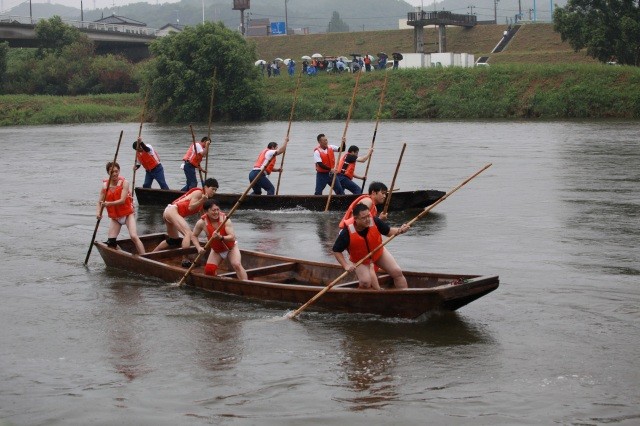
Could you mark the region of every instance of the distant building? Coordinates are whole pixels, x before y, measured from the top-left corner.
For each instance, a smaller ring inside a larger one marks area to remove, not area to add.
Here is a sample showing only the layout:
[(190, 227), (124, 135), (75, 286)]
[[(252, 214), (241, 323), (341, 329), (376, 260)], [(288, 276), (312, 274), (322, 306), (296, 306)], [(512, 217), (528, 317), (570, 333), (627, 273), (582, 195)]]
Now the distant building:
[(119, 25), (130, 26), (146, 27), (147, 25), (146, 23), (129, 18), (113, 14), (113, 15), (106, 17), (100, 19), (92, 22), (103, 24)]
[(169, 23), (160, 28), (156, 33), (157, 37), (162, 37), (168, 35), (173, 32), (178, 33), (182, 32), (184, 28), (184, 26), (182, 25)]

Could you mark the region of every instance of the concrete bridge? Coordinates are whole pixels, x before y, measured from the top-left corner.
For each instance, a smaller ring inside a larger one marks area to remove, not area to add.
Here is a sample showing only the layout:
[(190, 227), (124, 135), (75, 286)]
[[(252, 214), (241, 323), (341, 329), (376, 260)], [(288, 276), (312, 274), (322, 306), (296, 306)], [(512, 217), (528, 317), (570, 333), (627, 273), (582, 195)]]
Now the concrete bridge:
[[(115, 24), (106, 24), (93, 22), (69, 21), (63, 23), (77, 28), (95, 43), (97, 54), (120, 54), (134, 61), (138, 61), (149, 57), (149, 44), (158, 37), (157, 30), (153, 28)], [(0, 42), (7, 41), (10, 47), (38, 47), (35, 31), (35, 20), (31, 21), (30, 17), (24, 17), (4, 15), (0, 15)]]
[(423, 32), (423, 28), (428, 25), (438, 25), (438, 52), (442, 53), (446, 52), (446, 26), (450, 25), (461, 26), (467, 28), (471, 28), (477, 24), (477, 19), (475, 15), (455, 14), (448, 11), (439, 11), (429, 12), (422, 10), (408, 13), (407, 24), (414, 27), (414, 49), (416, 53), (424, 53)]

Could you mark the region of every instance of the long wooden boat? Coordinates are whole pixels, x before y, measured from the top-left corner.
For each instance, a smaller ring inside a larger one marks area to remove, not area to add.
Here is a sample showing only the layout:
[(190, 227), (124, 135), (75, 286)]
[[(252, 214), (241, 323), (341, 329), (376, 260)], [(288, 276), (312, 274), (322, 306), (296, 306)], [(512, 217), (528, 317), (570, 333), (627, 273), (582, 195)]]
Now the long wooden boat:
[[(355, 274), (349, 274), (314, 303), (309, 309), (351, 313), (373, 314), (386, 317), (417, 318), (430, 311), (453, 311), (495, 290), (499, 285), (499, 276), (486, 276), (417, 272), (404, 272), (409, 285), (408, 289), (395, 289), (389, 275), (381, 274), (379, 279), (384, 291), (358, 289)], [(238, 280), (234, 271), (225, 268), (226, 262), (221, 265), (218, 276), (205, 276), (203, 266), (195, 267), (185, 281), (185, 285), (210, 292), (217, 292), (270, 302), (284, 302), (294, 309), (306, 302), (344, 272), (340, 265), (303, 260), (246, 250), (242, 250), (242, 262), (250, 280)], [(118, 240), (118, 249), (110, 248), (100, 241), (94, 243), (107, 266), (120, 269), (170, 282), (179, 282), (187, 270), (180, 265), (184, 253), (196, 254), (195, 248), (166, 250), (139, 255), (131, 254), (135, 249), (131, 239)], [(152, 249), (167, 236), (162, 234), (151, 234), (140, 237), (146, 249)]]
[[(240, 207), (244, 209), (278, 210), (300, 208), (315, 211), (325, 211), (328, 195), (276, 195), (270, 196), (264, 195), (260, 196), (248, 195), (243, 201)], [(400, 211), (415, 208), (424, 208), (433, 203), (445, 195), (445, 192), (437, 190), (418, 190), (414, 191), (402, 191), (394, 192), (390, 202), (389, 211)], [(168, 205), (184, 193), (178, 190), (165, 190), (154, 188), (135, 187), (135, 192), (139, 205)], [(332, 195), (329, 210), (346, 210), (351, 203), (359, 196), (347, 193), (346, 195)], [(231, 208), (240, 198), (241, 194), (217, 193), (215, 198), (223, 209)]]

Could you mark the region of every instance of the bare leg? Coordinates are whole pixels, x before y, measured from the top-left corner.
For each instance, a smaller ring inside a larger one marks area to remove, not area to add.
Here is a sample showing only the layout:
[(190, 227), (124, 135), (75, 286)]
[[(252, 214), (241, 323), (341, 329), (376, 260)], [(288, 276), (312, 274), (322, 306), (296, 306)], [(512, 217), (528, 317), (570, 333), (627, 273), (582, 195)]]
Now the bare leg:
[(394, 282), (394, 286), (399, 289), (403, 289), (408, 287), (407, 281), (402, 272), (402, 271), (392, 255), (386, 248), (383, 248), (383, 253), (376, 263), (386, 272), (391, 276)]
[(228, 256), (228, 260), (230, 264), (236, 272), (238, 278), (242, 280), (247, 280), (248, 278), (247, 274), (241, 263), (241, 254), (237, 244), (230, 250)]
[(364, 265), (366, 264), (362, 264), (357, 266), (355, 271), (359, 281), (359, 288), (364, 289), (369, 289), (380, 290), (377, 278), (372, 264)]
[(133, 214), (126, 217), (126, 225), (130, 236), (134, 243), (139, 254), (144, 254), (145, 252), (144, 246), (138, 236), (135, 218)]

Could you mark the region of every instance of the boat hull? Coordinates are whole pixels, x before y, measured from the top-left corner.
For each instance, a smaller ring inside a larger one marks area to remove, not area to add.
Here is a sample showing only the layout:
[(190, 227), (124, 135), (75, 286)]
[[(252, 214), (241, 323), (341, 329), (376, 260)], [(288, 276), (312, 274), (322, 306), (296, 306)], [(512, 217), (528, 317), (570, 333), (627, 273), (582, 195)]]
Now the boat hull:
[[(358, 289), (355, 274), (347, 275), (313, 304), (309, 309), (349, 313), (372, 314), (385, 317), (416, 318), (433, 311), (453, 311), (495, 290), (499, 285), (499, 276), (487, 276), (410, 272), (404, 272), (409, 284), (409, 289), (394, 289), (390, 276), (380, 275), (380, 283), (385, 289), (381, 291)], [(221, 268), (218, 276), (205, 276), (202, 265), (195, 267), (185, 281), (185, 285), (209, 292), (223, 293), (266, 302), (288, 303), (292, 309), (305, 303), (343, 272), (339, 265), (309, 261), (251, 251), (242, 250), (243, 264), (249, 276), (247, 281), (237, 279), (234, 272), (228, 272)], [(118, 240), (119, 249), (113, 249), (100, 242), (94, 243), (107, 266), (170, 282), (178, 282), (187, 271), (179, 265), (182, 255), (187, 253), (195, 255), (195, 248), (166, 250), (142, 255), (132, 255), (133, 245), (130, 240)], [(165, 237), (161, 233), (141, 237), (145, 246), (151, 249)]]
[[(247, 195), (241, 205), (242, 209), (277, 210), (299, 208), (314, 211), (324, 211), (327, 203), (328, 195), (275, 195), (271, 196), (263, 195), (259, 196), (253, 195)], [(415, 191), (402, 191), (394, 192), (390, 202), (389, 211), (399, 211), (427, 207), (445, 195), (445, 192), (436, 190), (419, 190)], [(153, 188), (136, 187), (135, 192), (139, 205), (168, 205), (184, 193), (178, 190), (164, 190)], [(344, 195), (333, 195), (331, 199), (329, 210), (344, 211), (359, 195), (348, 194)], [(242, 194), (230, 194), (218, 193), (214, 196), (221, 208), (226, 209), (231, 208), (239, 199)]]

